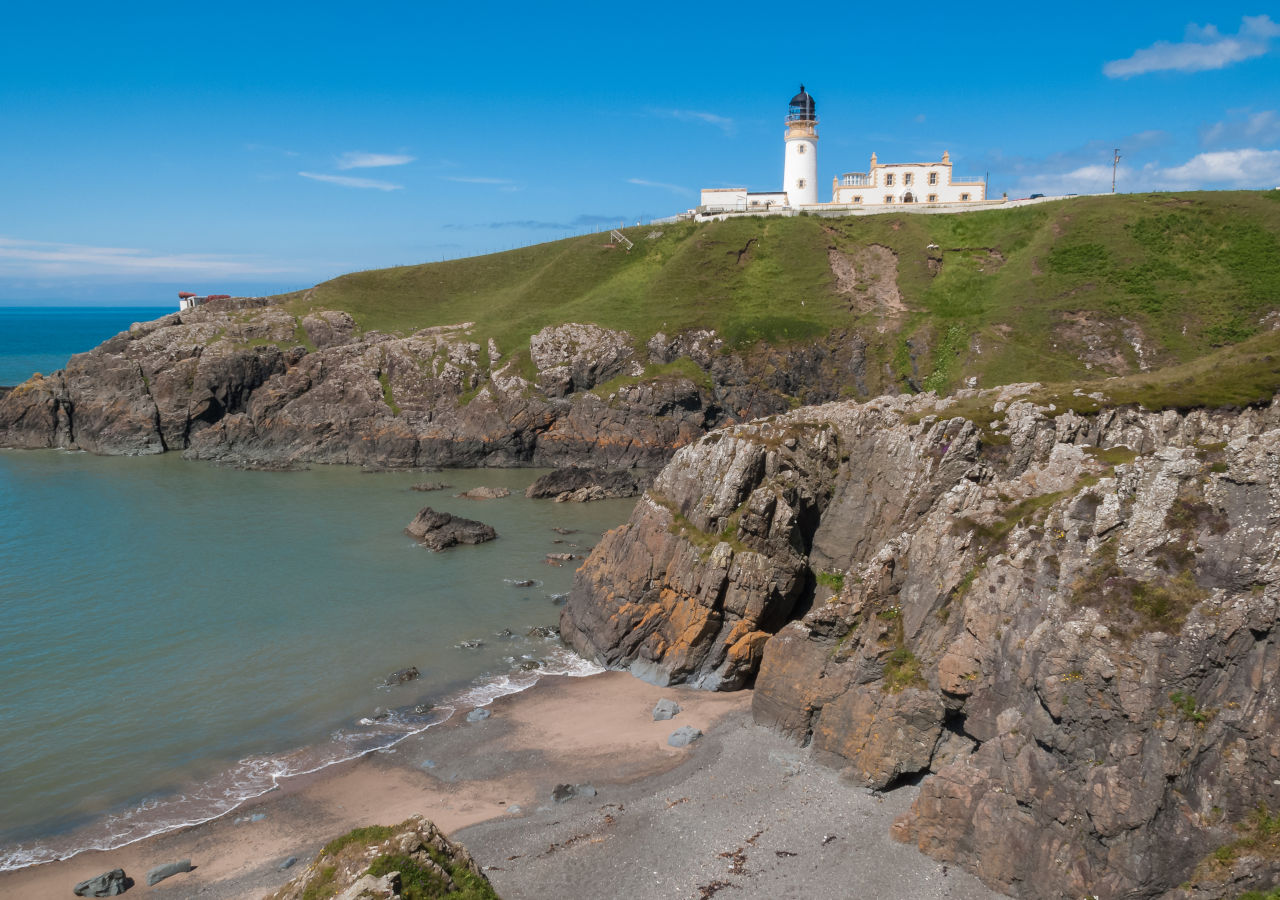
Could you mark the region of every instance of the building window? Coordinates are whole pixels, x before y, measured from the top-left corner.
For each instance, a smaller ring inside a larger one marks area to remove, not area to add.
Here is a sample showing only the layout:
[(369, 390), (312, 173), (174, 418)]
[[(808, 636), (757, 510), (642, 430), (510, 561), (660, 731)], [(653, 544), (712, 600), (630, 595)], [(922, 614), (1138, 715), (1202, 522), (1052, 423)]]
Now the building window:
[(890, 204), (894, 203), (892, 195), (885, 195), (884, 200), (884, 204)]
[(904, 186), (910, 186), (913, 182), (913, 177), (912, 173), (905, 173), (903, 177), (903, 182)]
[(803, 155), (806, 151), (806, 145), (802, 143), (797, 145), (797, 153)]
[(864, 201), (861, 195), (858, 195), (853, 197), (853, 204), (860, 204)]
[(806, 186), (806, 180), (803, 178), (799, 178), (796, 183), (797, 189), (804, 189)]
[(937, 202), (937, 194), (928, 194), (928, 202), (932, 203)]
[(895, 175), (892, 173), (886, 173), (885, 180), (885, 186), (893, 186), (894, 184)]
[(960, 197), (961, 201), (966, 201), (970, 200), (970, 193), (962, 193)]
[(932, 186), (938, 183), (938, 172), (930, 172), (928, 178), (928, 184)]

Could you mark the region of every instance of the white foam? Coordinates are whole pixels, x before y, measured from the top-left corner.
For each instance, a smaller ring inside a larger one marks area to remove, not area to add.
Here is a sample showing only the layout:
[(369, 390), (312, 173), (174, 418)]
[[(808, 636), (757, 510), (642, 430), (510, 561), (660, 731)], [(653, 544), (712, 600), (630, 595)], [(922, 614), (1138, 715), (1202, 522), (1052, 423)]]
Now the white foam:
[(552, 647), (539, 668), (487, 677), (433, 708), (425, 717), (398, 711), (379, 719), (361, 718), (354, 723), (358, 729), (334, 731), (328, 742), (278, 755), (243, 758), (220, 777), (191, 788), (188, 792), (147, 800), (132, 809), (108, 815), (89, 825), (50, 839), (0, 849), (0, 873), (69, 858), (87, 850), (113, 850), (162, 833), (210, 821), (231, 812), (248, 801), (277, 789), (282, 779), (309, 774), (375, 752), (388, 750), (406, 739), (448, 720), (458, 709), (487, 706), (497, 699), (529, 689), (544, 675), (583, 677), (603, 673), (605, 669), (561, 646)]

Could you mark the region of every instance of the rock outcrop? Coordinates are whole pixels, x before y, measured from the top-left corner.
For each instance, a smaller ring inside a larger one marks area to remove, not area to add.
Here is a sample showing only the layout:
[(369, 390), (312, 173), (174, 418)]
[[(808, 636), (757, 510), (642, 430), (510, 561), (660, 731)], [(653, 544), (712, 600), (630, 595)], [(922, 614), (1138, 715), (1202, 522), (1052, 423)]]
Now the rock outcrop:
[(1159, 895), (1182, 884), (1209, 854), (1238, 838), (1234, 825), (1280, 805), (1280, 405), (1239, 411), (1144, 412), (1126, 407), (1084, 415), (1036, 407), (1017, 386), (958, 398), (975, 419), (948, 416), (949, 402), (927, 396), (832, 404), (715, 432), (676, 454), (624, 525), (605, 536), (580, 570), (561, 619), (562, 635), (582, 653), (653, 680), (724, 689), (754, 682), (754, 718), (810, 746), (813, 756), (875, 790), (922, 778), (920, 796), (894, 833), (937, 858), (962, 863), (999, 890), (1027, 897)]
[(221, 300), (136, 325), (93, 350), (73, 357), (65, 369), (0, 392), (0, 447), (81, 449), (96, 453), (139, 455), (181, 450), (186, 456), (257, 468), (336, 462), (378, 468), (596, 464), (610, 469), (657, 468), (676, 450), (719, 424), (787, 410), (796, 402), (830, 400), (851, 389), (866, 396), (864, 346), (857, 337), (838, 334), (805, 347), (728, 352), (713, 332), (702, 330), (648, 339), (582, 322), (550, 326), (532, 336), (528, 346), (500, 353), (468, 323), (424, 329), (402, 337), (361, 329), (346, 312), (318, 309), (296, 315), (274, 300)]
[(525, 492), (526, 497), (534, 499), (552, 498), (557, 502), (586, 502), (603, 499), (638, 496), (651, 478), (644, 473), (631, 470), (609, 471), (593, 467), (570, 466), (554, 470), (536, 479)]
[(308, 897), (334, 897), (340, 900), (397, 900), (402, 897), (402, 884), (413, 884), (414, 890), (409, 896), (445, 897), (456, 893), (471, 898), (497, 900), (497, 896), (480, 867), (462, 845), (452, 842), (429, 821), (416, 816), (395, 827), (375, 826), (357, 829), (327, 845), (312, 863), (281, 889), (269, 895), (265, 900), (301, 900)]
[(405, 530), (411, 537), (435, 552), (460, 544), (478, 544), (493, 540), (497, 537), (496, 531), (490, 526), (480, 522), (424, 507)]

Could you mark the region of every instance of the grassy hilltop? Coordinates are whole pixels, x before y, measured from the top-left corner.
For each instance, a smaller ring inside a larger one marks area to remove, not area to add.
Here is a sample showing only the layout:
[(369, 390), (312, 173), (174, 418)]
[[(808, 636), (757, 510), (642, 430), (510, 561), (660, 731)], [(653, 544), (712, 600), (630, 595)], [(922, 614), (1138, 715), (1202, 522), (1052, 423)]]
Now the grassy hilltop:
[(868, 343), (868, 369), (876, 384), (896, 382), (947, 392), (975, 375), (983, 387), (1012, 381), (1079, 382), (1207, 360), (1198, 368), (1211, 374), (1235, 356), (1220, 349), (1246, 341), (1268, 373), (1277, 340), (1267, 316), (1280, 309), (1280, 191), (1128, 195), (1076, 198), (1025, 207), (950, 215), (884, 214), (843, 218), (759, 217), (625, 229), (635, 250), (610, 247), (603, 235), (577, 237), (487, 256), (348, 274), (289, 298), (293, 311), (322, 308), (347, 310), (363, 328), (403, 333), (434, 325), (474, 321), (478, 338), (493, 337), (505, 355), (526, 348), (529, 336), (547, 325), (584, 321), (629, 331), (640, 344), (660, 330), (670, 335), (692, 327), (714, 328), (734, 347), (811, 340), (834, 332), (857, 331)]

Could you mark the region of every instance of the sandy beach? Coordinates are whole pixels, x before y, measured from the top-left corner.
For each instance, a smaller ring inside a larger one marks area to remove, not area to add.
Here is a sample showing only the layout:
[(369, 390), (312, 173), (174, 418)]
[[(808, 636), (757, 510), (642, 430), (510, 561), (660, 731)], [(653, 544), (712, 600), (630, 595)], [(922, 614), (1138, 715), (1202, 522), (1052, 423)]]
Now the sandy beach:
[[(912, 801), (911, 787), (880, 797), (841, 782), (836, 773), (810, 763), (804, 750), (750, 722), (750, 692), (722, 694), (653, 686), (621, 672), (581, 678), (546, 677), (530, 690), (494, 701), (489, 719), (468, 724), (461, 709), (452, 719), (388, 750), (297, 779), (219, 819), (106, 852), (86, 852), (69, 859), (0, 875), (0, 898), (66, 898), (75, 884), (112, 868), (123, 868), (136, 883), (125, 896), (222, 900), (260, 898), (295, 875), (327, 841), (359, 825), (393, 824), (420, 813), (469, 847), (504, 898), (705, 898), (722, 890), (734, 897), (996, 897), (972, 878), (890, 840), (889, 825)], [(145, 872), (157, 865), (189, 857), (196, 869), (148, 888)], [(683, 724), (707, 733), (687, 749), (670, 748), (666, 737)], [(677, 701), (683, 709), (672, 721), (652, 721), (652, 707), (663, 696)], [(557, 784), (590, 785), (569, 801), (555, 803), (550, 795)], [(297, 857), (295, 869), (280, 868), (289, 857)]]

